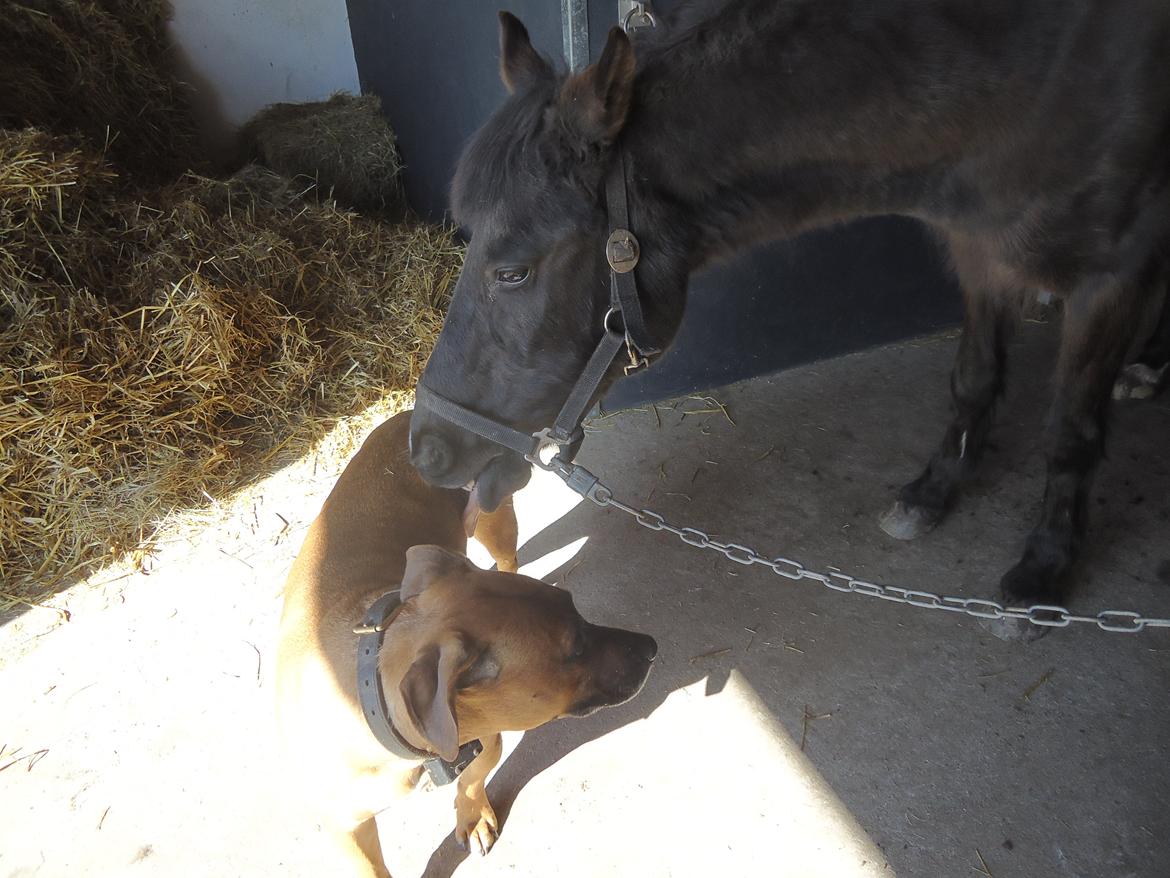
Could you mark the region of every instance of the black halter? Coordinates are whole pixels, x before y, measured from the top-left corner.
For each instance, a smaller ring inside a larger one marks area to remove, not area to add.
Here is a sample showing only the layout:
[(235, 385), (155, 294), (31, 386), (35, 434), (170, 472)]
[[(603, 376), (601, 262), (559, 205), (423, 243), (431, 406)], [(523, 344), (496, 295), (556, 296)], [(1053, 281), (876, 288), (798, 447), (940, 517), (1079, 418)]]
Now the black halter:
[[(588, 362), (566, 399), (553, 425), (532, 434), (525, 433), (478, 413), (435, 392), (419, 381), (416, 387), (416, 407), (427, 409), (459, 427), (521, 454), (532, 463), (545, 469), (557, 469), (553, 462), (570, 463), (583, 436), (581, 423), (590, 406), (594, 394), (622, 348), (626, 349), (629, 361), (625, 368), (627, 374), (647, 366), (651, 357), (659, 353), (646, 328), (634, 272), (640, 257), (640, 244), (629, 228), (628, 198), (623, 154), (620, 148), (606, 179), (606, 202), (610, 232), (606, 245), (606, 257), (610, 267), (611, 306), (603, 319), (603, 334)], [(541, 458), (548, 448), (557, 450), (550, 461)]]

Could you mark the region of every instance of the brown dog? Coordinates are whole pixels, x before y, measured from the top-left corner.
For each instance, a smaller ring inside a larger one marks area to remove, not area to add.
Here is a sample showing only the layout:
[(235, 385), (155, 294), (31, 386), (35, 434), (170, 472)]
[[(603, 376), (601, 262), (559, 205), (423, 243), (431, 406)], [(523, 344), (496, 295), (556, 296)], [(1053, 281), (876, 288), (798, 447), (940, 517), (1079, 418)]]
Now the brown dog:
[[(420, 776), (422, 759), (407, 760), (393, 755), (375, 738), (358, 702), (356, 626), (376, 599), (401, 585), (401, 608), (390, 616), (377, 666), (392, 728), (413, 747), (452, 761), (462, 743), (479, 739), (484, 749), (457, 779), (455, 840), (486, 854), (499, 829), (483, 783), (501, 755), (501, 730), (528, 730), (558, 717), (585, 714), (632, 698), (643, 686), (657, 647), (647, 635), (590, 625), (576, 612), (568, 592), (517, 574), (479, 570), (464, 557), (466, 492), (434, 488), (423, 483), (408, 462), (409, 413), (400, 414), (374, 431), (344, 471), (313, 524), (286, 583), (277, 668), (278, 714), (297, 778), (353, 865), (346, 874), (387, 875), (373, 817), (395, 792), (407, 792)], [(510, 502), (479, 518), (475, 534), (504, 570), (516, 570), (516, 522)]]

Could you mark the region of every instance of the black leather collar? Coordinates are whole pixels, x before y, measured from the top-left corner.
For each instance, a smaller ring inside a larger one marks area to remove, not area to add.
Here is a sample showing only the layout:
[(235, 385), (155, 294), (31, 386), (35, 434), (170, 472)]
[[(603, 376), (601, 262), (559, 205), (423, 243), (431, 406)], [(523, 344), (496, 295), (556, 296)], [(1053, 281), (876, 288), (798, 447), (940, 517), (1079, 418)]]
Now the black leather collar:
[(388, 629), (396, 612), (402, 605), (399, 591), (395, 590), (384, 595), (373, 603), (353, 631), (359, 635), (357, 659), (357, 681), (360, 706), (370, 730), (382, 746), (395, 756), (408, 761), (422, 762), (436, 785), (444, 785), (455, 779), (482, 750), (482, 743), (478, 739), (464, 744), (454, 762), (446, 762), (434, 754), (417, 748), (407, 742), (391, 723), (378, 666), (379, 653)]

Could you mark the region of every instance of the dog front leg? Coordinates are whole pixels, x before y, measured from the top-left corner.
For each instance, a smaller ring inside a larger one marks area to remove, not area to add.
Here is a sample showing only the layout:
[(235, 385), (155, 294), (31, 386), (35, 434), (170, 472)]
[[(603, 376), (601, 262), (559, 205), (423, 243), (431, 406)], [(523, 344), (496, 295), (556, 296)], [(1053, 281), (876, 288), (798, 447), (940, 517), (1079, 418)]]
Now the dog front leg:
[(456, 814), (456, 842), (462, 849), (475, 851), (482, 856), (491, 849), (499, 831), (496, 815), (487, 797), (484, 785), (488, 774), (499, 762), (502, 752), (502, 741), (499, 733), (482, 740), (483, 749), (458, 778), (455, 806)]
[(332, 831), (335, 845), (344, 856), (346, 867), (344, 871), (339, 870), (336, 874), (366, 878), (392, 878), (385, 863), (374, 816), (370, 816), (355, 827), (348, 829), (337, 825)]

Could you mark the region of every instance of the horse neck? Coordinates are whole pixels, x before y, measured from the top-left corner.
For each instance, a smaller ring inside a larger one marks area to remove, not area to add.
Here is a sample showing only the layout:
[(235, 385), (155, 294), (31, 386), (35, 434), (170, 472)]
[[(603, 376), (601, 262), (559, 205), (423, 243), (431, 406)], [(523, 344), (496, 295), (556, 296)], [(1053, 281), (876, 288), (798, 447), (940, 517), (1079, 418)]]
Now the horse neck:
[[(788, 2), (745, 0), (728, 5), (702, 23), (676, 29), (642, 55), (629, 122), (622, 138), (629, 164), (635, 221), (659, 234), (664, 246), (688, 253), (691, 271), (718, 254), (829, 222), (882, 213), (924, 214), (963, 157), (1017, 124), (1022, 86), (1034, 88), (1042, 52), (1018, 50), (1015, 41), (1037, 38), (1037, 28), (1009, 3), (990, 13), (963, 9), (970, 3), (904, 3), (897, 0), (796, 0)], [(988, 61), (986, 46), (973, 36), (998, 41), (996, 61)]]

